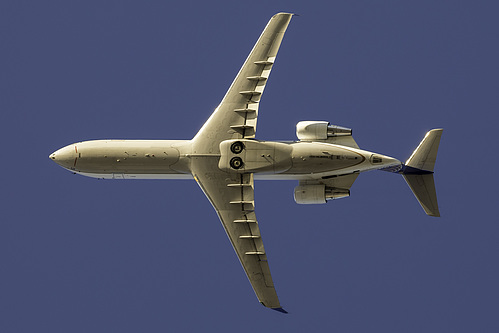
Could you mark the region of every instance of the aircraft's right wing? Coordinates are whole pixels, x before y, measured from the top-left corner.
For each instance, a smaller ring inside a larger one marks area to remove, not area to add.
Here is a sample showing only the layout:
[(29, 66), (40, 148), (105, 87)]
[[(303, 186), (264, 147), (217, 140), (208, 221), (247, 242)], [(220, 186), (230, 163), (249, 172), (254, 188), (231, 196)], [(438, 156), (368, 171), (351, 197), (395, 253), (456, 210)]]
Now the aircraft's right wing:
[(285, 13), (278, 13), (271, 18), (240, 70), (220, 104), (193, 139), (194, 145), (194, 153), (209, 152), (218, 152), (220, 142), (230, 139), (249, 138), (255, 137), (259, 103), (278, 52), (282, 39), (293, 14)]
[(216, 211), (239, 259), (254, 290), (257, 297), (261, 303), (267, 307), (283, 312), (274, 287), (266, 255), (254, 210), (254, 195), (253, 174), (249, 173), (245, 174), (231, 173), (224, 172), (218, 168), (218, 159), (207, 157), (202, 158), (192, 157), (191, 166), (192, 174)]

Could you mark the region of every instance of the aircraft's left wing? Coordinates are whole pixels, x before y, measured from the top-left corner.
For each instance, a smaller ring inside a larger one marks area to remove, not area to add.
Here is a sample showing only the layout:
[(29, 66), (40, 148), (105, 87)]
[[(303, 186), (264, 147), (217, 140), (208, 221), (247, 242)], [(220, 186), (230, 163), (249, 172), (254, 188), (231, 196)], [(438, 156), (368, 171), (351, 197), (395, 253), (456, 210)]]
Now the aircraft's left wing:
[(259, 102), (272, 68), (285, 32), (293, 14), (285, 13), (278, 13), (271, 18), (237, 75), (222, 101), (194, 138), (194, 152), (217, 152), (219, 148), (219, 143), (228, 139), (251, 138), (255, 136)]
[(254, 189), (253, 174), (240, 174), (223, 172), (218, 167), (218, 158), (206, 158), (192, 157), (191, 166), (193, 176), (215, 209), (241, 263), (254, 290), (259, 301), (267, 307), (283, 312), (274, 287), (266, 255), (254, 210)]

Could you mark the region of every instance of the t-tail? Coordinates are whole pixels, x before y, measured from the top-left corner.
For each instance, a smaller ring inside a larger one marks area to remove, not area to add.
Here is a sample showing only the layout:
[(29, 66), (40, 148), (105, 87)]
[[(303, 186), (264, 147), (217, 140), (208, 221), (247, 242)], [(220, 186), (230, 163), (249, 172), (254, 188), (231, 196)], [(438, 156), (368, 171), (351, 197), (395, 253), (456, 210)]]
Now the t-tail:
[(410, 157), (402, 167), (399, 173), (401, 173), (427, 215), (438, 217), (440, 216), (437, 199), (433, 175), (434, 166), (443, 129), (433, 129), (426, 133), (424, 138)]

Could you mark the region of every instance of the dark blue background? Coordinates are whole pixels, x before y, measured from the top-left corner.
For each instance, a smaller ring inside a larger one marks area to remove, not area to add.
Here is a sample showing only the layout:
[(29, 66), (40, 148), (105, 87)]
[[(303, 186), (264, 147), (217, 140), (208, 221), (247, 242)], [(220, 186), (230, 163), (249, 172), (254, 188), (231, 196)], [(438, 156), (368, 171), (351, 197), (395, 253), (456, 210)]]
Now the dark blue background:
[[(499, 296), (497, 190), (498, 63), (499, 5), (494, 1), (182, 1), (5, 1), (0, 2), (0, 134), (1, 138), (0, 307), (0, 332), (167, 332), (216, 330), (223, 332), (287, 331), (390, 332), (497, 332)], [(435, 176), (442, 218), (427, 217), (400, 176), (376, 171), (360, 175), (349, 198), (315, 206), (295, 205), (293, 198), (295, 182), (261, 181), (256, 183), (257, 213), (278, 294), (288, 316), (260, 306), (212, 207), (194, 181), (104, 181), (73, 175), (47, 159), (50, 152), (76, 141), (104, 138), (191, 139), (217, 105), (270, 17), (278, 11), (296, 12), (287, 32), (261, 104), (257, 139), (295, 139), (295, 124), (301, 120), (326, 120), (352, 129), (360, 147), (405, 160), (430, 128), (444, 127)]]

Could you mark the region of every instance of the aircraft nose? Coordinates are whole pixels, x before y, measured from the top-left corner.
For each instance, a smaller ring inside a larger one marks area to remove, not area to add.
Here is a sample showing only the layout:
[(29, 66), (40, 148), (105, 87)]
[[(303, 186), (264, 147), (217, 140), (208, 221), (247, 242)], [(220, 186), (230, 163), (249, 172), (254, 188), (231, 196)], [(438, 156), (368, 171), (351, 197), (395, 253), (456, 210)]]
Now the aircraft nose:
[(77, 157), (74, 145), (69, 145), (58, 150), (49, 155), (49, 158), (59, 165), (67, 169), (72, 168), (75, 166)]

